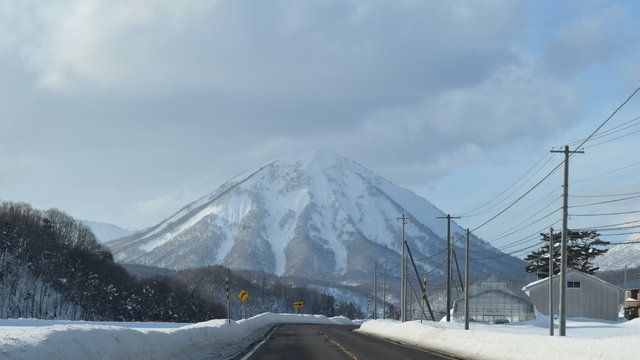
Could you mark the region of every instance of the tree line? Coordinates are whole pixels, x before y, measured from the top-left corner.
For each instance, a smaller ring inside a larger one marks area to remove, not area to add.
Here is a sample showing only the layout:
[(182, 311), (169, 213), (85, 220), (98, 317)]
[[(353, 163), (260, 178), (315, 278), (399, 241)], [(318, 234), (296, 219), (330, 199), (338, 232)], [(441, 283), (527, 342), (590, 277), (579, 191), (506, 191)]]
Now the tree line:
[(115, 263), (109, 250), (98, 242), (89, 228), (60, 210), (52, 209), (44, 211), (36, 209), (25, 203), (0, 202), (0, 318), (31, 317), (45, 319), (196, 322), (226, 316), (224, 306), (210, 298), (205, 298), (184, 284), (169, 277), (156, 277), (139, 280), (129, 275), (125, 269)]
[[(251, 316), (265, 312), (280, 312), (291, 313), (297, 310), (293, 308), (293, 302), (304, 302), (304, 307), (298, 311), (309, 314), (318, 314), (330, 317), (337, 316), (343, 316), (351, 318), (361, 318), (365, 315), (351, 302), (338, 301), (335, 297), (304, 286), (300, 286), (273, 275), (255, 271), (232, 271), (222, 266), (217, 265), (180, 271), (171, 275), (172, 279), (186, 285), (190, 290), (198, 292), (201, 296), (214, 299), (218, 302), (226, 303), (225, 281), (229, 278), (229, 290), (231, 314), (232, 319), (238, 319)], [(244, 290), (249, 293), (249, 298), (244, 303), (236, 297), (240, 290)]]

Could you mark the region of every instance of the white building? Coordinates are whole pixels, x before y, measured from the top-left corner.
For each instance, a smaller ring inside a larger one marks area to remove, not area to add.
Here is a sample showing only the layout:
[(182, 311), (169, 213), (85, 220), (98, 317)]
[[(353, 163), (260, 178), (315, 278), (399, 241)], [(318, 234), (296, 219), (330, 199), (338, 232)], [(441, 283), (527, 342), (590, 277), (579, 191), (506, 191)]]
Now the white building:
[[(566, 317), (579, 317), (608, 320), (614, 321), (618, 320), (619, 308), (619, 294), (622, 289), (617, 286), (591, 275), (575, 270), (568, 270), (567, 275), (567, 286)], [(548, 289), (549, 279), (547, 278), (526, 285), (523, 289), (529, 296), (538, 311), (548, 316), (549, 300)], [(553, 283), (553, 304), (555, 317), (558, 315), (559, 307), (559, 298), (560, 274), (554, 276)]]

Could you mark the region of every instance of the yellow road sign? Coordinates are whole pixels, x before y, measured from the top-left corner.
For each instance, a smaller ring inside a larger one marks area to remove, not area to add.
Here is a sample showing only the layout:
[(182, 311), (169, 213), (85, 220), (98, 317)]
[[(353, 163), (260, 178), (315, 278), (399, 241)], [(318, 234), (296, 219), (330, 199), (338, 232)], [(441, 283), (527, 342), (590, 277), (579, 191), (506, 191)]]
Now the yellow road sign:
[(300, 308), (304, 307), (304, 303), (302, 302), (293, 302), (293, 307), (296, 308)]
[(239, 290), (241, 291), (237, 294), (237, 298), (244, 302), (248, 299), (249, 295), (245, 290)]

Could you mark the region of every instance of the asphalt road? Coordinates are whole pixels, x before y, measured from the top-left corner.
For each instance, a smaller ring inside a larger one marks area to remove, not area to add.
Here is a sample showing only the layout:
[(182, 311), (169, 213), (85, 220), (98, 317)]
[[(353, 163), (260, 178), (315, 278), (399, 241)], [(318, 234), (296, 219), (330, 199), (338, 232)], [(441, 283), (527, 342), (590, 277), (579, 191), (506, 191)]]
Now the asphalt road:
[(433, 360), (450, 360), (454, 358), (409, 347), (365, 335), (352, 331), (356, 326), (332, 325), (314, 325), (293, 324), (277, 326), (266, 341), (254, 345), (244, 354), (236, 358), (242, 360), (322, 360), (341, 359), (354, 360), (358, 359), (367, 360), (397, 360), (410, 359)]

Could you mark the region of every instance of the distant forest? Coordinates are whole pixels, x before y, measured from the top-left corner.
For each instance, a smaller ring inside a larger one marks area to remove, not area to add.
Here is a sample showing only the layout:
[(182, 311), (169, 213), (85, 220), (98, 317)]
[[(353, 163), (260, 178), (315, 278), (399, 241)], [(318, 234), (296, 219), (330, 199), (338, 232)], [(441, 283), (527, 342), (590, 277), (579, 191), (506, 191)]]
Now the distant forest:
[[(292, 312), (291, 302), (304, 301), (304, 312), (331, 316), (340, 314), (351, 317), (362, 316), (353, 304), (339, 303), (332, 297), (313, 290), (284, 283), (271, 276), (258, 279), (249, 273), (241, 275), (219, 266), (183, 271), (169, 275), (137, 279), (115, 262), (109, 250), (98, 242), (88, 227), (58, 209), (38, 210), (25, 203), (0, 202), (0, 318), (26, 318), (113, 321), (154, 321), (195, 322), (218, 318), (227, 318), (224, 279), (229, 276), (231, 285), (232, 317), (236, 319), (267, 311)], [(251, 294), (243, 309), (235, 295), (240, 288)]]

